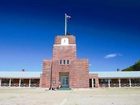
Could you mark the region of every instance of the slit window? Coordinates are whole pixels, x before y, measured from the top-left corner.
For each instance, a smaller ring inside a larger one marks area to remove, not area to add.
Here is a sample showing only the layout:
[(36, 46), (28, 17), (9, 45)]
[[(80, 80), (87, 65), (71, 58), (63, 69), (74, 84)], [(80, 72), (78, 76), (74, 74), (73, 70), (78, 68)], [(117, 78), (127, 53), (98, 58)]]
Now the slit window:
[(63, 64), (66, 64), (66, 62), (67, 61), (63, 60)]
[(70, 61), (68, 60), (60, 60), (59, 63), (61, 65), (66, 65), (70, 64)]
[(69, 60), (67, 60), (67, 64), (69, 64)]
[(60, 64), (62, 64), (62, 60), (60, 60)]

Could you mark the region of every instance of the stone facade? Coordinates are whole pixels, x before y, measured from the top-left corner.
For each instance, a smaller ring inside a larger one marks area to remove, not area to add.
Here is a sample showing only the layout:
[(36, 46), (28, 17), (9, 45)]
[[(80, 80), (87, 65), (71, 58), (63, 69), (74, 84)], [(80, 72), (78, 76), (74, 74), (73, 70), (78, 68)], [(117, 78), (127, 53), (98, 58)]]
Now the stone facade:
[(65, 35), (67, 36), (61, 35), (63, 36), (56, 36), (54, 45), (53, 46), (53, 56), (52, 60), (44, 60), (43, 63), (43, 71), (41, 75), (41, 77), (40, 86), (43, 87), (47, 88), (51, 87), (56, 88), (60, 86), (65, 86), (71, 88), (88, 88), (89, 86), (89, 75), (88, 60), (86, 59), (77, 59), (76, 52), (77, 52), (76, 47), (76, 41), (75, 36), (71, 35)]

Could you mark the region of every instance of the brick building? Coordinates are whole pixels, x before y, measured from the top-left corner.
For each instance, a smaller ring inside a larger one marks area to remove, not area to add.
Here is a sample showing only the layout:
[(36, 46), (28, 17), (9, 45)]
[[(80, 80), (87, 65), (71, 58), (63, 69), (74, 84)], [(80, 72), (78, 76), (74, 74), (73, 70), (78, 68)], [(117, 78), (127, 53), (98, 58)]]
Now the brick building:
[(89, 86), (89, 77), (88, 60), (86, 59), (78, 59), (76, 53), (77, 52), (76, 47), (76, 41), (75, 36), (71, 35), (62, 35), (60, 36), (56, 36), (54, 45), (53, 46), (53, 56), (51, 60), (44, 60), (43, 65), (43, 71), (41, 77), (41, 87), (45, 87), (47, 88), (51, 87), (55, 88), (59, 87), (70, 88), (88, 88)]
[(59, 88), (57, 87), (66, 88), (88, 88), (109, 87), (140, 87), (140, 71), (122, 72), (123, 71), (115, 72), (88, 72), (90, 71), (88, 67), (88, 60), (86, 59), (78, 59), (77, 56), (76, 44), (76, 40), (75, 36), (71, 35), (63, 35), (59, 36), (56, 36), (55, 41), (53, 47), (53, 54), (52, 59), (43, 61), (43, 65), (42, 72), (30, 72), (22, 70), (23, 71), (9, 71), (11, 72), (5, 71), (0, 71), (0, 87), (31, 87), (52, 88)]

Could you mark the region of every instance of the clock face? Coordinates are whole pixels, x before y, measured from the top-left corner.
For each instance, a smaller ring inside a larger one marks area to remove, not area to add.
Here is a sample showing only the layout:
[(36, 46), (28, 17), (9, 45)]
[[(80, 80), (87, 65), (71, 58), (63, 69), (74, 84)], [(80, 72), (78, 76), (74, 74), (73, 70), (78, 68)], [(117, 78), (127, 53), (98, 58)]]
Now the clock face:
[(68, 45), (69, 43), (69, 42), (68, 38), (62, 38), (61, 41), (61, 45)]

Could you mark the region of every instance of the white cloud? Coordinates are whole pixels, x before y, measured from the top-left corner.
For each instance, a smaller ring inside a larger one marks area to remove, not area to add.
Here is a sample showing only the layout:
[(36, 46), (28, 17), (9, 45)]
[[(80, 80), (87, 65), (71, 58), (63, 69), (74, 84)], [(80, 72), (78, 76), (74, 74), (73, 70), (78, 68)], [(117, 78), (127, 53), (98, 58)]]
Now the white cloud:
[(113, 54), (109, 54), (104, 57), (104, 58), (108, 59), (109, 58), (114, 58), (118, 56), (122, 56), (122, 54), (112, 53)]

